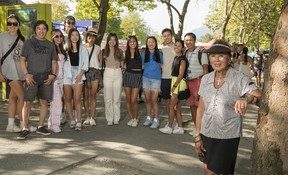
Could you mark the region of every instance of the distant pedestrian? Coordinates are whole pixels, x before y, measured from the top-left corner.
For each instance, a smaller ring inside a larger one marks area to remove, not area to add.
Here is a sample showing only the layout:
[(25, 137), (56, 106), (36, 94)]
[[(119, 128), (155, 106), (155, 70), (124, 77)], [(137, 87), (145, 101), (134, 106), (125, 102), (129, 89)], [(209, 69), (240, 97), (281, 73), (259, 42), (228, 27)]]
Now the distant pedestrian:
[(37, 128), (36, 133), (44, 135), (48, 135), (52, 134), (44, 127), (44, 121), (47, 114), (48, 106), (48, 102), (52, 100), (53, 90), (53, 82), (56, 77), (57, 62), (58, 56), (54, 44), (46, 39), (46, 34), (48, 30), (48, 24), (43, 20), (38, 20), (35, 24), (33, 28), (35, 33), (35, 37), (25, 41), (22, 51), (20, 59), (20, 64), (26, 80), (25, 85), (24, 101), (23, 114), (23, 129), (17, 139), (25, 139), (29, 135), (28, 124), (32, 103), (37, 95), (40, 101), (40, 112), (39, 123)]
[(254, 68), (254, 73), (255, 73), (254, 75), (256, 79), (256, 85), (257, 87), (261, 87), (261, 75), (263, 67), (263, 55), (261, 54), (260, 53), (259, 49), (255, 49), (255, 55), (253, 56)]
[[(198, 58), (198, 53), (199, 53), (201, 49), (195, 45), (196, 41), (196, 35), (193, 33), (186, 33), (184, 37), (185, 45), (186, 43), (187, 50), (185, 55), (188, 60), (189, 63), (187, 75), (187, 84), (189, 88), (190, 92), (190, 96), (187, 100), (186, 102), (188, 106), (190, 106), (191, 113), (194, 124), (195, 126), (196, 117), (196, 113), (199, 101), (199, 98), (198, 93), (202, 76), (208, 73), (208, 61), (207, 54), (205, 53), (201, 53), (201, 65)], [(188, 134), (193, 135), (193, 131)]]
[(98, 89), (99, 81), (101, 75), (100, 68), (100, 55), (101, 50), (99, 46), (95, 44), (94, 44), (97, 37), (97, 33), (95, 28), (90, 28), (85, 34), (86, 42), (85, 46), (88, 50), (89, 54), (89, 68), (87, 72), (85, 73), (86, 77), (86, 79), (84, 85), (83, 104), (84, 102), (85, 115), (86, 119), (83, 123), (84, 125), (88, 125), (95, 126), (96, 122), (94, 118), (95, 117), (96, 103), (96, 97)]
[(243, 52), (239, 55), (238, 60), (239, 67), (239, 71), (251, 78), (254, 76), (254, 64), (252, 59), (248, 54), (248, 49), (247, 47), (243, 47)]
[(119, 124), (120, 116), (120, 112), (121, 96), (123, 79), (122, 70), (124, 62), (124, 57), (123, 52), (119, 47), (119, 41), (117, 35), (118, 34), (110, 33), (107, 38), (106, 47), (105, 45), (104, 54), (104, 58), (105, 66), (104, 77), (104, 91), (105, 113), (106, 118), (107, 122), (107, 126), (108, 124), (110, 126), (114, 124), (117, 125)]
[(130, 118), (128, 123), (127, 124), (128, 126), (137, 127), (138, 125), (138, 113), (139, 111), (137, 97), (139, 93), (139, 91), (142, 86), (142, 63), (141, 58), (138, 47), (138, 41), (136, 36), (129, 36), (129, 38), (127, 41), (127, 48), (125, 54), (125, 66), (126, 68), (123, 76), (124, 86), (126, 97), (126, 106), (129, 117)]
[(63, 102), (62, 104), (63, 90), (63, 66), (64, 62), (67, 58), (67, 55), (65, 50), (64, 49), (64, 36), (60, 29), (53, 29), (51, 33), (52, 38), (52, 42), (54, 43), (58, 56), (57, 65), (56, 79), (53, 83), (53, 99), (50, 104), (50, 114), (48, 120), (48, 129), (49, 129), (54, 132), (57, 133), (61, 132), (60, 123), (61, 125), (61, 119), (60, 117), (62, 112), (62, 108)]
[[(175, 43), (174, 50), (176, 54), (176, 55), (172, 64), (172, 69), (171, 76), (172, 74), (171, 88), (170, 93), (171, 91), (171, 99), (169, 104), (168, 121), (168, 125), (163, 128), (160, 129), (161, 132), (167, 134), (184, 134), (184, 130), (182, 125), (182, 121), (181, 106), (180, 102), (178, 99), (178, 92), (181, 91), (185, 90), (187, 88), (186, 79), (188, 66), (188, 62), (187, 58), (183, 55), (184, 44), (184, 40), (179, 40), (175, 41)], [(172, 127), (175, 117), (175, 115), (178, 125), (177, 127), (173, 128)]]
[(242, 133), (243, 117), (247, 109), (247, 105), (250, 103), (255, 103), (261, 95), (261, 93), (257, 88), (250, 78), (230, 67), (231, 63), (231, 51), (228, 43), (222, 40), (216, 40), (214, 44), (205, 52), (209, 52), (209, 59), (214, 70), (213, 72), (203, 76), (199, 91), (200, 98), (197, 112), (195, 138), (195, 149), (200, 159), (204, 163), (205, 175), (230, 174), (234, 174), (234, 171), (239, 143)]
[[(159, 52), (157, 41), (157, 39), (153, 36), (149, 36), (146, 41), (146, 48), (145, 52), (141, 54), (142, 64), (144, 69), (143, 78), (143, 88), (145, 97), (146, 105), (146, 110), (147, 114), (146, 119), (143, 126), (147, 126), (152, 125), (149, 127), (154, 129), (159, 127), (159, 117), (158, 96), (160, 91), (161, 81), (161, 72), (163, 61), (163, 56), (161, 52)], [(153, 109), (154, 116), (152, 116), (152, 107)]]
[(69, 15), (65, 17), (64, 24), (64, 34), (63, 32), (64, 36), (64, 42), (66, 43), (68, 41), (68, 37), (69, 31), (73, 28), (75, 28), (76, 22), (76, 20), (74, 16)]
[[(23, 123), (22, 120), (22, 110), (24, 102), (24, 89), (23, 85), (24, 75), (21, 69), (19, 61), (21, 50), (25, 39), (20, 30), (20, 20), (18, 16), (11, 14), (7, 20), (7, 24), (8, 32), (0, 33), (0, 53), (1, 61), (0, 72), (0, 82), (7, 82), (11, 89), (9, 94), (8, 115), (8, 124), (6, 128), (6, 132), (20, 132)], [(20, 120), (20, 128), (15, 123), (15, 116), (16, 112)]]
[[(81, 39), (79, 31), (74, 28), (69, 31), (67, 45), (67, 49), (68, 57), (64, 64), (64, 90), (65, 104), (68, 115), (70, 119), (70, 128), (78, 131), (82, 130), (82, 123), (81, 119), (82, 115), (81, 94), (82, 94), (83, 82), (86, 78), (85, 77), (85, 73), (88, 69), (89, 56), (88, 51), (83, 45)], [(76, 113), (75, 119), (73, 113), (73, 109), (72, 105), (74, 102)], [(76, 123), (77, 120), (77, 125)]]

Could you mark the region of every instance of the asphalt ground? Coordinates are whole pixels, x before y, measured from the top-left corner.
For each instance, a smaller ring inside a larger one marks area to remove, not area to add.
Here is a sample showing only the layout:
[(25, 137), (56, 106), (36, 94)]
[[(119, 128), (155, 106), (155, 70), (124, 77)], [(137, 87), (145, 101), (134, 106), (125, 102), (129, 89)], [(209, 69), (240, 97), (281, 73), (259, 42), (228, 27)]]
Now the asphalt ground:
[[(163, 134), (157, 129), (151, 129), (142, 125), (145, 119), (145, 103), (139, 104), (139, 116), (140, 122), (137, 128), (128, 127), (127, 123), (129, 120), (126, 109), (124, 92), (122, 95), (121, 108), (121, 117), (119, 125), (107, 126), (104, 111), (103, 93), (100, 91), (97, 97), (96, 117), (97, 127), (85, 126), (81, 132), (77, 131), (71, 130), (67, 123), (63, 128), (63, 132), (59, 133), (53, 133), (49, 136), (44, 136), (32, 133), (24, 140), (17, 140), (18, 133), (8, 133), (5, 131), (7, 123), (7, 102), (0, 102), (0, 174), (19, 175), (58, 174), (77, 175), (75, 174), (96, 175), (133, 175), (197, 175), (204, 174), (203, 169), (203, 164), (199, 161), (194, 149), (194, 138), (187, 133), (194, 129), (194, 125), (186, 121), (191, 120), (190, 110), (183, 101), (182, 111), (183, 120), (186, 124), (184, 135), (169, 135)], [(248, 106), (248, 110), (244, 118), (243, 136), (240, 141), (235, 174), (248, 175), (250, 170), (250, 157), (257, 118), (257, 112), (258, 108), (255, 106)], [(160, 118), (161, 127), (164, 127), (167, 121), (167, 114), (165, 108), (165, 102), (161, 101), (159, 106), (160, 110)], [(37, 126), (39, 111), (39, 107), (36, 102), (33, 106), (30, 121), (32, 125)]]

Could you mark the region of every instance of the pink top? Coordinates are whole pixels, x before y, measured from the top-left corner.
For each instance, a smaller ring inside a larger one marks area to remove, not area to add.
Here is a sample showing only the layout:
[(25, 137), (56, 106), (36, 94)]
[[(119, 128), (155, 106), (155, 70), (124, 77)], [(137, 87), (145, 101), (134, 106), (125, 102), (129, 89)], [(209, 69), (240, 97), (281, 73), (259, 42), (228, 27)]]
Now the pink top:
[(63, 54), (59, 53), (58, 56), (59, 59), (57, 60), (58, 66), (58, 71), (57, 75), (58, 79), (63, 79), (63, 67), (65, 59), (64, 60), (65, 56)]

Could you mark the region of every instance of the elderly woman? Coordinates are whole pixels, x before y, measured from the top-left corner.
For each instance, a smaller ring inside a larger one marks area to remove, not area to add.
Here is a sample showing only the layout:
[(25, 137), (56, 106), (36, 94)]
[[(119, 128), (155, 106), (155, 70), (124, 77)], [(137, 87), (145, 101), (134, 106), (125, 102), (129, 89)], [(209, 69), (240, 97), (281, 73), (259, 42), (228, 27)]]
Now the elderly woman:
[(261, 95), (261, 93), (257, 88), (250, 78), (230, 67), (231, 55), (229, 44), (222, 40), (217, 40), (206, 52), (210, 54), (209, 57), (211, 64), (215, 71), (203, 76), (201, 83), (199, 92), (200, 98), (199, 105), (197, 110), (195, 140), (195, 149), (200, 159), (205, 164), (205, 175), (228, 174), (233, 174), (236, 160), (240, 137), (242, 134), (242, 123), (243, 117), (247, 109), (247, 105), (250, 103), (256, 103)]

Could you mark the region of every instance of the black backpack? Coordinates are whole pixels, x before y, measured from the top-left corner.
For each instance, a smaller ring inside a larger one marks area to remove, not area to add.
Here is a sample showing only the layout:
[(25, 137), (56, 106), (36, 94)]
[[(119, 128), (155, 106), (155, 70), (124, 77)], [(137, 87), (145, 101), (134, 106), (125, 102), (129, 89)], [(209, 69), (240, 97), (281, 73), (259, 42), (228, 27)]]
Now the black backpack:
[[(208, 71), (209, 73), (213, 71), (214, 71), (214, 70), (211, 65), (209, 58), (209, 54), (208, 53), (204, 53), (207, 55), (208, 61)], [(202, 60), (201, 62), (202, 56), (202, 54), (204, 50), (200, 50), (199, 48), (198, 55), (198, 61), (201, 66), (202, 66)], [(186, 57), (186, 54), (188, 50), (189, 49), (187, 49), (184, 54)]]

